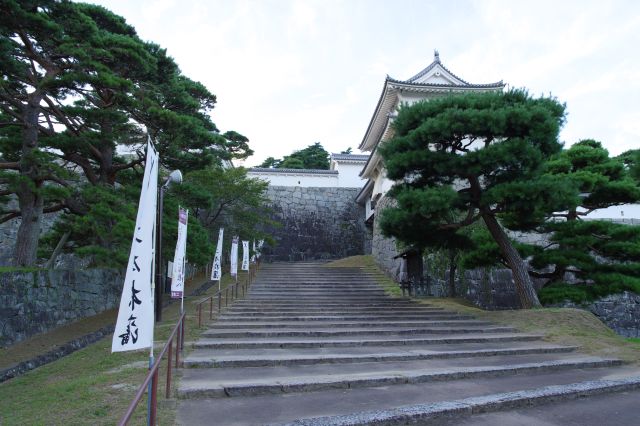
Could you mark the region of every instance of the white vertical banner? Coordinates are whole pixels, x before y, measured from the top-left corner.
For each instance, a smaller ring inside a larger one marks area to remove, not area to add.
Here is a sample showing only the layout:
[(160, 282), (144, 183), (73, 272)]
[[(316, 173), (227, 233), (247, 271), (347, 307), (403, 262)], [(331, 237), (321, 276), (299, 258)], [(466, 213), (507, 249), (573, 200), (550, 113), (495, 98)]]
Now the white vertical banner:
[(134, 232), (117, 319), (112, 341), (112, 352), (119, 352), (152, 347), (154, 320), (154, 302), (152, 289), (155, 251), (154, 245), (157, 202), (158, 176), (158, 153), (149, 141), (147, 148), (145, 167)]
[(220, 227), (219, 234), (218, 243), (216, 249), (211, 274), (211, 281), (220, 281), (222, 273), (221, 266), (222, 251), (223, 241), (223, 235), (224, 229)]
[(244, 241), (243, 239), (242, 244), (242, 250), (243, 248), (242, 255), (242, 263), (241, 270), (246, 271), (250, 270), (249, 269), (249, 241)]
[(188, 215), (188, 210), (180, 208), (179, 211), (178, 234), (173, 263), (173, 267), (171, 287), (171, 298), (182, 298), (184, 291), (184, 282), (185, 275), (184, 266), (185, 262), (187, 233)]
[(252, 263), (256, 262), (256, 243), (254, 239), (252, 242), (253, 252), (251, 257), (251, 261)]
[(235, 236), (234, 236), (232, 240), (230, 260), (230, 274), (235, 277), (237, 276), (238, 266), (238, 247), (239, 237)]
[(262, 253), (262, 249), (264, 242), (264, 240), (259, 240), (257, 250), (257, 258), (260, 258)]

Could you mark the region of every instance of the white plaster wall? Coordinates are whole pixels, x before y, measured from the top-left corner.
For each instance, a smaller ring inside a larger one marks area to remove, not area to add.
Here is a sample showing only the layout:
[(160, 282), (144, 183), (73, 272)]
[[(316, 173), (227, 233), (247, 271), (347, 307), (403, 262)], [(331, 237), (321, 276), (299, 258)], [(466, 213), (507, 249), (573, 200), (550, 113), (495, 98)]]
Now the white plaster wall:
[(393, 185), (394, 182), (386, 177), (386, 171), (387, 170), (383, 169), (380, 174), (377, 175), (375, 179), (371, 198), (375, 198), (377, 194), (382, 194), (382, 195), (386, 194)]
[(617, 220), (632, 219), (640, 219), (640, 204), (628, 204), (619, 206), (614, 206), (604, 209), (599, 209), (592, 212), (588, 215), (586, 217), (590, 219), (613, 219)]
[(339, 162), (341, 163), (336, 163), (335, 168), (339, 173), (338, 182), (338, 187), (347, 187), (362, 188), (366, 183), (366, 179), (362, 179), (359, 174), (362, 170), (364, 163), (343, 163)]
[(285, 186), (314, 187), (338, 187), (338, 175), (334, 174), (333, 175), (293, 173), (263, 173), (248, 171), (248, 177), (257, 178), (269, 182), (269, 185), (274, 186)]

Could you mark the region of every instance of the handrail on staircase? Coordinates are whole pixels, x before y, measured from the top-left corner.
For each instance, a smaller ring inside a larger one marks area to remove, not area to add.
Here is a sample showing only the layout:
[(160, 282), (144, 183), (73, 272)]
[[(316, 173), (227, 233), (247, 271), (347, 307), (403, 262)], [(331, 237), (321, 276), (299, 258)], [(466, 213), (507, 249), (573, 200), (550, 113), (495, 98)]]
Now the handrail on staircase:
[(149, 370), (145, 379), (138, 389), (133, 399), (129, 405), (125, 413), (118, 423), (119, 426), (127, 425), (137, 406), (147, 389), (150, 381), (152, 384), (151, 388), (150, 403), (149, 424), (156, 425), (157, 399), (157, 388), (159, 369), (163, 357), (168, 351), (166, 385), (166, 398), (169, 398), (170, 394), (171, 384), (173, 341), (176, 340), (175, 365), (176, 369), (179, 365), (180, 350), (183, 348), (184, 340), (184, 326), (186, 314), (184, 311), (178, 320), (162, 350), (152, 366)]
[[(242, 291), (242, 297), (243, 297), (254, 280), (260, 263), (259, 261), (255, 263), (255, 267), (250, 269), (244, 281), (234, 283), (224, 288), (224, 295), (225, 307), (228, 306), (229, 296), (229, 290), (231, 290), (231, 300), (234, 300), (238, 298), (238, 292), (240, 288)], [(202, 319), (203, 305), (209, 300), (209, 320), (213, 320), (213, 311), (214, 299), (217, 299), (217, 313), (221, 312), (222, 308), (222, 294), (223, 290), (221, 290), (200, 300), (196, 305), (198, 320), (198, 327), (202, 327)]]
[[(124, 426), (128, 424), (136, 408), (148, 387), (151, 381), (150, 407), (148, 420), (150, 425), (156, 425), (157, 401), (157, 387), (160, 365), (164, 356), (168, 353), (165, 397), (169, 399), (171, 389), (173, 346), (173, 341), (176, 340), (175, 351), (175, 369), (179, 366), (180, 353), (184, 347), (185, 323), (186, 311), (181, 313), (179, 318), (162, 350), (149, 370), (144, 380), (138, 389), (126, 412), (119, 421), (118, 426)], [(225, 288), (227, 295), (225, 298), (225, 307), (227, 303), (229, 287), (232, 291), (232, 296), (235, 294), (234, 300), (238, 298), (238, 289), (242, 287), (242, 296), (244, 297), (248, 288), (254, 280), (258, 269), (260, 265), (259, 261), (255, 263), (255, 267), (251, 269), (243, 283), (235, 283)], [(212, 319), (213, 305), (213, 298), (218, 296), (218, 312), (221, 312), (221, 289), (214, 294), (203, 299), (197, 303), (198, 317), (198, 327), (201, 327), (202, 315), (202, 304), (208, 300), (211, 300), (210, 307), (210, 319)]]

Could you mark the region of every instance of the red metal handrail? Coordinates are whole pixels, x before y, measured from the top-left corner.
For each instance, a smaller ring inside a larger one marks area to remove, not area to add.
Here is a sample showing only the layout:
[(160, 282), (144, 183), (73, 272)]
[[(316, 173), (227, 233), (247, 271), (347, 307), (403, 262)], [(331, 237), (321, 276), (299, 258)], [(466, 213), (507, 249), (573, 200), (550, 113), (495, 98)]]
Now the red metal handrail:
[[(178, 368), (179, 364), (180, 353), (184, 346), (185, 322), (186, 312), (183, 312), (178, 320), (161, 352), (154, 362), (143, 382), (138, 389), (126, 412), (120, 420), (118, 425), (123, 426), (127, 425), (144, 394), (151, 380), (152, 384), (151, 391), (151, 409), (149, 415), (149, 421), (150, 425), (155, 425), (157, 406), (157, 385), (160, 365), (163, 357), (168, 351), (166, 386), (165, 398), (169, 398), (171, 385), (172, 371), (173, 340), (176, 339), (175, 360), (175, 368)], [(258, 262), (255, 268), (251, 269), (244, 283), (235, 283), (225, 288), (225, 307), (227, 303), (228, 291), (230, 287), (235, 300), (238, 296), (238, 287), (242, 284), (243, 296), (246, 294), (246, 291), (253, 281), (260, 263)], [(218, 296), (218, 312), (222, 311), (221, 301), (222, 289), (213, 295), (207, 297), (197, 303), (198, 315), (198, 326), (201, 327), (202, 308), (202, 304), (210, 299), (210, 319), (212, 319), (213, 311), (213, 298)]]
[(176, 359), (175, 366), (177, 369), (179, 362), (179, 348), (183, 347), (184, 333), (184, 322), (186, 314), (183, 312), (180, 317), (162, 350), (147, 374), (143, 382), (138, 389), (132, 401), (117, 425), (122, 426), (127, 425), (137, 406), (145, 392), (151, 380), (153, 380), (152, 387), (151, 403), (150, 424), (155, 425), (156, 412), (157, 406), (156, 401), (157, 385), (159, 369), (162, 359), (167, 351), (169, 351), (167, 367), (167, 383), (166, 396), (169, 397), (171, 381), (171, 355), (172, 351), (168, 348), (172, 346), (174, 338), (177, 337), (176, 342)]
[[(225, 287), (225, 306), (227, 306), (229, 288), (231, 291), (232, 300), (239, 298), (238, 297), (238, 289), (242, 288), (242, 296), (244, 297), (248, 288), (254, 280), (257, 267), (250, 270), (244, 283), (235, 283)], [(213, 320), (213, 310), (214, 298), (218, 298), (218, 312), (221, 312), (222, 308), (222, 290), (220, 290), (215, 293), (200, 300), (196, 305), (198, 320), (198, 327), (201, 327), (202, 323), (202, 318), (203, 304), (209, 300), (209, 320)]]

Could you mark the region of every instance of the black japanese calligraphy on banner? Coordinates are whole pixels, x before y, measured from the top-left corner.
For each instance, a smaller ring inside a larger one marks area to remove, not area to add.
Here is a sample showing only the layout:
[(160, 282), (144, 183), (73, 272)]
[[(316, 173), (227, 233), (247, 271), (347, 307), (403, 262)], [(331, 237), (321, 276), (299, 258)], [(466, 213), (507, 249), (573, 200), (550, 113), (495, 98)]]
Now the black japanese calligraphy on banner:
[(182, 298), (184, 293), (184, 281), (185, 273), (184, 269), (186, 252), (188, 215), (188, 211), (181, 208), (179, 210), (178, 235), (174, 257), (173, 266), (171, 288), (171, 298)]
[(224, 229), (220, 228), (219, 232), (219, 236), (212, 268), (211, 277), (211, 281), (220, 281), (222, 273), (221, 263), (223, 240)]
[(156, 217), (158, 174), (158, 155), (152, 144), (148, 142), (144, 176), (140, 196), (136, 221), (127, 270), (114, 334), (112, 342), (112, 352), (118, 352), (151, 347), (153, 336), (154, 316), (153, 312), (154, 304), (151, 288), (153, 276), (154, 236)]

